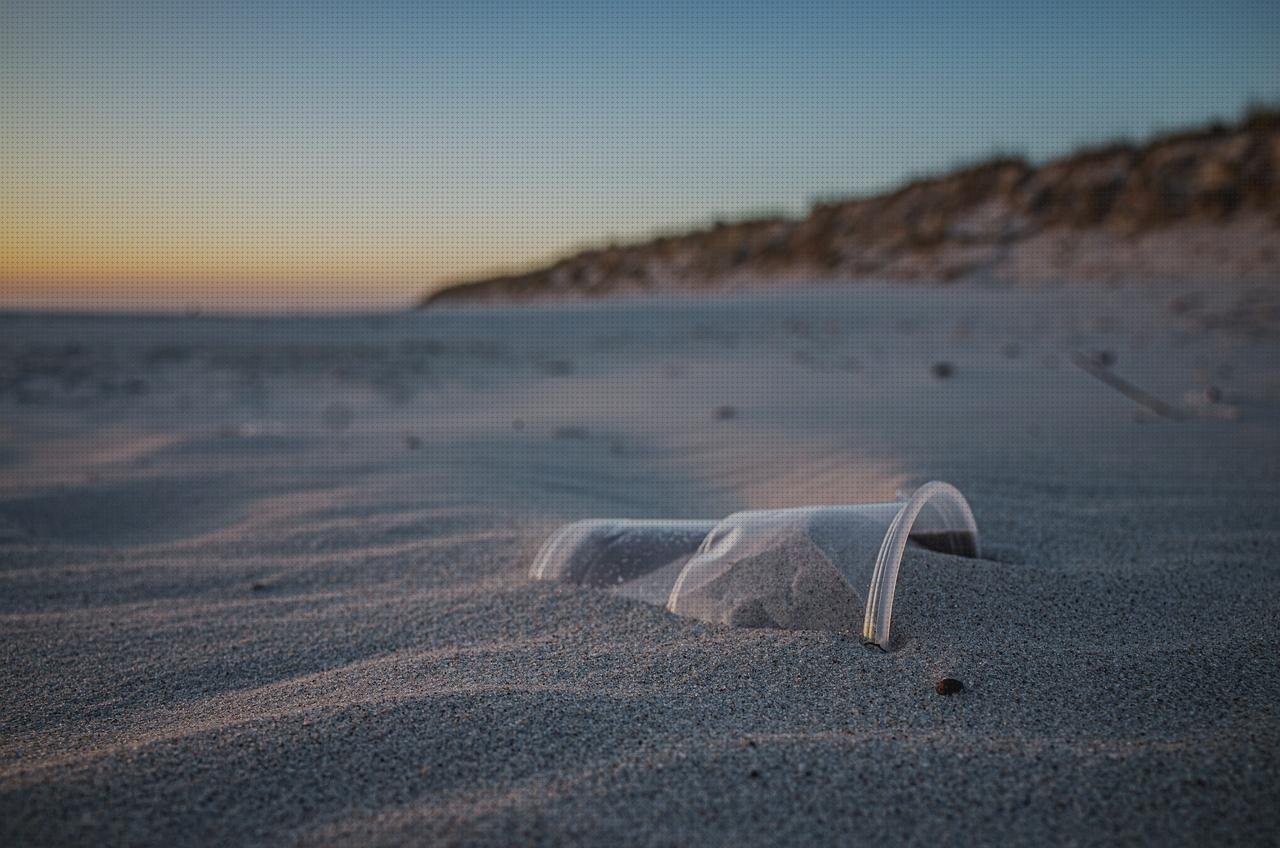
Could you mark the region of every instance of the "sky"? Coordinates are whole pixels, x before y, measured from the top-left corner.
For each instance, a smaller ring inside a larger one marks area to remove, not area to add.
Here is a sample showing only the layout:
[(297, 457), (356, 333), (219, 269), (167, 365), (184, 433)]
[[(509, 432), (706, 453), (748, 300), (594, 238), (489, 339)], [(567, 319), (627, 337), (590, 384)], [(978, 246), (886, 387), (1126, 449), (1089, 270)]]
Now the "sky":
[(1087, 144), (1238, 117), (1251, 102), (1280, 102), (1280, 10), (1271, 2), (865, 2), (486, 2), (81, 2), (0, 0), (0, 308), (325, 311), (398, 307), (441, 283), (533, 266), (575, 249), (764, 214), (801, 215), (817, 199), (867, 194), (999, 152), (1042, 160)]

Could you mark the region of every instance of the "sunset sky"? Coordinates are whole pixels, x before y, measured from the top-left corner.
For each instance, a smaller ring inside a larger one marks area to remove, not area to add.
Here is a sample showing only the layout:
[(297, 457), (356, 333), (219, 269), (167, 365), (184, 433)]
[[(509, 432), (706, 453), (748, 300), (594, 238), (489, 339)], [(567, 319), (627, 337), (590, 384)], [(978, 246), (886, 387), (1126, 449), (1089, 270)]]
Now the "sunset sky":
[(874, 192), (913, 176), (1005, 150), (1041, 159), (1087, 143), (1238, 116), (1249, 102), (1280, 100), (1280, 19), (1273, 2), (967, 4), (771, 2), (393, 3), (0, 2), (0, 307), (245, 310), (382, 308), (404, 304), (439, 282), (527, 266), (574, 248), (767, 212), (802, 213), (815, 198)]

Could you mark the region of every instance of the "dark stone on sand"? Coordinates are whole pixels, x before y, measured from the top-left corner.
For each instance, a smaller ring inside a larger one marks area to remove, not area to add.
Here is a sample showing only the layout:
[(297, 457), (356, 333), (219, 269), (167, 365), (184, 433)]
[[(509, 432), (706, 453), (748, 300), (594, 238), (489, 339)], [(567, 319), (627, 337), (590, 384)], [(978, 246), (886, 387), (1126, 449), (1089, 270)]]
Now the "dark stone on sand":
[(404, 440), (406, 448), (410, 450), (416, 450), (420, 449), (422, 444), (421, 440), (418, 436), (411, 434), (406, 435)]
[(719, 406), (715, 411), (714, 415), (717, 420), (729, 420), (734, 418), (738, 415), (736, 408), (730, 405)]
[(568, 376), (574, 374), (576, 370), (572, 362), (565, 360), (559, 360), (552, 359), (548, 360), (543, 360), (538, 363), (539, 369), (545, 374), (549, 376)]
[(942, 379), (948, 379), (954, 375), (954, 367), (952, 363), (943, 361), (935, 363), (931, 368), (931, 373), (935, 378)]
[(586, 440), (589, 436), (588, 432), (585, 428), (577, 426), (564, 426), (556, 429), (554, 433), (554, 438), (562, 440)]
[(962, 682), (956, 679), (950, 678), (943, 678), (938, 681), (935, 686), (935, 691), (942, 696), (950, 696), (960, 693), (964, 687)]

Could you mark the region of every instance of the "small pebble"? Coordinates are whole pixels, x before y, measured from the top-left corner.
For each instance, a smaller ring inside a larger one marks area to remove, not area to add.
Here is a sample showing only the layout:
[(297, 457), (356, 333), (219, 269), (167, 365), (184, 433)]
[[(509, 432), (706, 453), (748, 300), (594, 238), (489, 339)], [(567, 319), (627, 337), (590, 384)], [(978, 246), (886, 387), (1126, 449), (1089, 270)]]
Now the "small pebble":
[(545, 360), (540, 363), (540, 368), (543, 373), (552, 376), (566, 376), (571, 375), (575, 372), (575, 368), (572, 362), (565, 360), (556, 360)]
[(418, 436), (411, 434), (406, 435), (404, 440), (406, 448), (410, 450), (416, 450), (420, 449), (422, 444), (421, 440)]
[(263, 591), (267, 588), (265, 583), (259, 582), (254, 582), (251, 586), (251, 590), (256, 592)]
[(956, 679), (950, 678), (943, 678), (938, 681), (935, 686), (935, 690), (939, 695), (946, 696), (951, 696), (959, 693), (964, 687), (962, 682)]
[(735, 418), (737, 415), (737, 411), (735, 407), (728, 405), (718, 407), (713, 414), (717, 420), (729, 420)]
[(954, 375), (954, 367), (952, 363), (943, 361), (935, 363), (931, 368), (931, 373), (935, 378), (942, 379), (948, 379)]

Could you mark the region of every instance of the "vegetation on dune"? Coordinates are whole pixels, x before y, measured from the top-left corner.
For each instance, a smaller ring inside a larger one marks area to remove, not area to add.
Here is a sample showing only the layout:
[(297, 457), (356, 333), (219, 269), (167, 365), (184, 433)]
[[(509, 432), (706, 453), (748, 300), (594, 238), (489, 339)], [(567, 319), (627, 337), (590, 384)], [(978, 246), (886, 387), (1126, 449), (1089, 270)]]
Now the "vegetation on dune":
[(917, 180), (882, 196), (816, 203), (806, 218), (793, 220), (778, 216), (713, 227), (680, 236), (668, 236), (636, 244), (583, 251), (544, 268), (447, 286), (424, 297), (422, 304), (459, 300), (514, 300), (560, 295), (593, 296), (616, 292), (705, 287), (751, 279), (955, 279), (991, 269), (1012, 246), (1046, 233), (1099, 231), (1117, 243), (1181, 223), (1226, 223), (1244, 215), (1261, 216), (1272, 228), (1280, 228), (1280, 111), (1256, 107), (1232, 127), (1222, 124), (1161, 136), (1139, 146), (1125, 141), (1085, 150), (1035, 167), (1019, 157), (1000, 156), (941, 176)]

